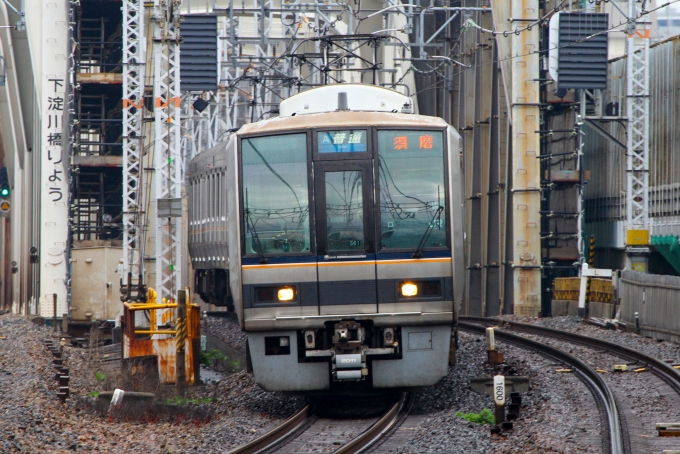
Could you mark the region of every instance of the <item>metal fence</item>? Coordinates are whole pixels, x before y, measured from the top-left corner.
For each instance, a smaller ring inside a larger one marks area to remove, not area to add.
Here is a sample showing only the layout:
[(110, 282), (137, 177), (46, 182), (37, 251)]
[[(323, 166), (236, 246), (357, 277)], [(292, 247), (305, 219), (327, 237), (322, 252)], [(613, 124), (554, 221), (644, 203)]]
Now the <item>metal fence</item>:
[(629, 271), (622, 271), (619, 281), (619, 296), (621, 301), (620, 312), (620, 318), (630, 326), (635, 326), (635, 313), (638, 313), (640, 332), (643, 335), (665, 340), (680, 342), (680, 277), (660, 275), (652, 275)]

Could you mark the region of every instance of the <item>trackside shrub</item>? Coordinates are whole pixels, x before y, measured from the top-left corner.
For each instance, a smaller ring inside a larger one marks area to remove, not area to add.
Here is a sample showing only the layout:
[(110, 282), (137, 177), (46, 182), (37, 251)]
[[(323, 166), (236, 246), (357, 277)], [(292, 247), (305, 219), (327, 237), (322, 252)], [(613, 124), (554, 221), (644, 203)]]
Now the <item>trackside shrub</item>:
[(495, 419), (494, 415), (490, 409), (484, 409), (478, 413), (470, 413), (456, 412), (456, 417), (461, 417), (467, 421), (478, 424), (495, 424)]

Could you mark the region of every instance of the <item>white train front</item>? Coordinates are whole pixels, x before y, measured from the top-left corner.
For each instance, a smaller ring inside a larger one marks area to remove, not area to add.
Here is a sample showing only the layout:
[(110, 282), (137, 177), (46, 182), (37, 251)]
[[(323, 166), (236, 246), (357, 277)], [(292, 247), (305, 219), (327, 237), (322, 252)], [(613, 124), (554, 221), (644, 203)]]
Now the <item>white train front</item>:
[(385, 388), (405, 389), (433, 385), (445, 376), (455, 357), (458, 309), (464, 293), (463, 205), (458, 132), (439, 118), (413, 115), (411, 100), (397, 92), (375, 86), (346, 84), (320, 87), (296, 95), (280, 103), (280, 117), (245, 125), (227, 141), (191, 160), (188, 176), (189, 246), (195, 277), (195, 288), (204, 301), (234, 310), (248, 337), (248, 354), (256, 382), (266, 390), (301, 392), (346, 392)]

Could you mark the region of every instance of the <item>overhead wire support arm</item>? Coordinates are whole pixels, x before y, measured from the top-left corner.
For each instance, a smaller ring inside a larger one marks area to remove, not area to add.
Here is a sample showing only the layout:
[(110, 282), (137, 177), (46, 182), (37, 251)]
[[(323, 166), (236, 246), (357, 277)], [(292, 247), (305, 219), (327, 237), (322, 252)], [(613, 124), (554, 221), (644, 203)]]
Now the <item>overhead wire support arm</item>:
[(443, 60), (449, 63), (453, 64), (466, 68), (471, 68), (471, 65), (467, 65), (452, 59), (448, 57), (444, 56), (443, 56), (434, 55), (429, 57), (432, 59), (438, 59)]
[(446, 28), (454, 19), (458, 17), (459, 12), (457, 11), (433, 34), (424, 44), (428, 44), (432, 42), (442, 31), (446, 29)]
[(378, 11), (371, 13), (363, 19), (367, 19), (384, 12), (389, 11), (387, 10), (397, 9), (398, 12), (405, 15), (409, 15), (402, 9), (403, 5), (390, 5)]
[(16, 24), (16, 29), (19, 31), (23, 31), (26, 29), (25, 12), (25, 0), (21, 0), (20, 10), (18, 10), (7, 0), (3, 0), (7, 7), (20, 17), (19, 21)]
[[(420, 23), (418, 33), (418, 38), (416, 43), (411, 43), (410, 46), (415, 47), (421, 47), (421, 56), (426, 59), (427, 53), (422, 49), (426, 46), (432, 46), (431, 41), (442, 31), (441, 28), (434, 33), (433, 37), (426, 42), (424, 37), (425, 21), (425, 14), (428, 12), (442, 11), (449, 12), (453, 12), (457, 14), (462, 11), (479, 12), (487, 12), (491, 11), (490, 8), (470, 7), (426, 7), (421, 9), (419, 19)], [(452, 18), (444, 25), (446, 26), (453, 18)]]
[(607, 2), (616, 8), (626, 20), (631, 21), (631, 19), (634, 23), (635, 18), (634, 20), (635, 15), (634, 14), (632, 18), (617, 4), (617, 1), (610, 1), (612, 2)]
[(609, 140), (613, 143), (626, 150), (626, 144), (622, 143), (615, 137), (599, 125), (598, 125), (596, 121), (586, 118), (586, 123), (594, 128), (593, 130), (604, 137)]

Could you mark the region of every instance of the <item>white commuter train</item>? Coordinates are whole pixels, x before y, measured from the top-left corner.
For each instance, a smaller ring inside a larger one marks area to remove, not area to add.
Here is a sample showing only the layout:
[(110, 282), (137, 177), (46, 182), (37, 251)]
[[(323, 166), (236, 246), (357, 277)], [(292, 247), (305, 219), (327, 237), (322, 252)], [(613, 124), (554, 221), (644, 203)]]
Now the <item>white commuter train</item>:
[(191, 161), (187, 181), (189, 216), (189, 248), (195, 276), (195, 289), (205, 301), (234, 310), (248, 338), (248, 355), (255, 381), (265, 390), (299, 392), (346, 392), (388, 388), (406, 389), (432, 385), (444, 377), (455, 358), (458, 309), (464, 294), (463, 196), (458, 132), (440, 118), (414, 115), (410, 98), (392, 90), (369, 85), (343, 84), (311, 89), (282, 101), (278, 117), (245, 125), (224, 143), (203, 152)]

